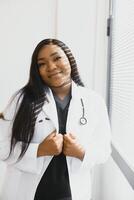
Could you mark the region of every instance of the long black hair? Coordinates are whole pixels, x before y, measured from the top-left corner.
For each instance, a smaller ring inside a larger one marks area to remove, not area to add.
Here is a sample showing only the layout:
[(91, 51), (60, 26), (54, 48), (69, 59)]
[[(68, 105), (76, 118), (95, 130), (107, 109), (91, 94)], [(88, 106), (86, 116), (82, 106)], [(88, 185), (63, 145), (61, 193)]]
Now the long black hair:
[(47, 99), (46, 95), (48, 91), (48, 87), (42, 80), (39, 73), (37, 61), (38, 54), (41, 49), (46, 45), (47, 45), (51, 44), (56, 45), (62, 49), (66, 55), (70, 63), (71, 69), (71, 78), (77, 85), (84, 86), (84, 85), (80, 77), (75, 59), (70, 50), (64, 43), (56, 39), (44, 39), (37, 45), (33, 53), (31, 61), (30, 72), (28, 83), (22, 88), (19, 91), (20, 95), (19, 99), (22, 95), (23, 96), (22, 100), (20, 104), (14, 119), (12, 129), (11, 143), (10, 152), (9, 156), (10, 155), (17, 142), (21, 142), (22, 146), (21, 147), (21, 152), (18, 158), (22, 158), (26, 151), (32, 139), (34, 132), (35, 124), (37, 117), (40, 112), (42, 108), (42, 107), (47, 100)]

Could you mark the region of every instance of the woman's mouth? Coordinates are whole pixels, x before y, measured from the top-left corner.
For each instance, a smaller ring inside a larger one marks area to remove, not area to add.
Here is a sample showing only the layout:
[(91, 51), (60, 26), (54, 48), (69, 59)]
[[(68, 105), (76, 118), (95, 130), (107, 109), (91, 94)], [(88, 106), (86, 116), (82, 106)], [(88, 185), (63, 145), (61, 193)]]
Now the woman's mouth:
[(63, 73), (61, 72), (56, 72), (51, 74), (47, 77), (50, 78), (52, 78), (58, 76), (59, 76), (59, 74)]

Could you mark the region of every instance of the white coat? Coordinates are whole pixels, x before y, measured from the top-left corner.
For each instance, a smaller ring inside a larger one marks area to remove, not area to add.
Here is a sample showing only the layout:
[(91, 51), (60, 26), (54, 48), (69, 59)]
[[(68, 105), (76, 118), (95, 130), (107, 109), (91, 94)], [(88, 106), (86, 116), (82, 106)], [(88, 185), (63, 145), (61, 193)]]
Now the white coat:
[[(111, 144), (110, 146), (111, 137), (110, 126), (106, 106), (103, 99), (95, 92), (91, 90), (78, 86), (73, 82), (72, 85), (72, 97), (69, 108), (66, 127), (66, 131), (75, 134), (79, 141), (85, 149), (85, 155), (83, 161), (76, 158), (67, 156), (67, 163), (69, 174), (70, 184), (72, 195), (72, 200), (89, 200), (91, 197), (91, 171), (92, 167), (96, 164), (104, 163), (109, 157), (111, 152)], [(21, 143), (19, 141), (16, 145), (14, 151), (8, 160), (5, 161), (7, 165), (7, 169), (4, 183), (3, 188), (1, 191), (0, 198), (2, 200), (33, 200), (35, 195), (36, 189), (40, 181), (42, 176), (49, 164), (52, 158), (52, 156), (37, 157), (37, 151), (39, 143), (49, 134), (56, 128), (58, 134), (58, 121), (56, 107), (54, 99), (50, 89), (50, 94), (48, 94), (49, 103), (45, 104), (42, 110), (39, 114), (36, 122), (34, 135), (32, 140), (24, 156), (20, 161), (16, 162), (20, 152)], [(4, 111), (5, 118), (11, 120), (9, 121), (0, 120), (0, 159), (3, 160), (6, 158), (9, 152), (10, 144), (12, 120), (13, 114), (15, 109), (16, 101), (17, 97)], [(82, 110), (81, 97), (84, 103), (85, 115), (87, 120), (87, 124), (83, 125), (80, 124), (80, 118), (83, 114)], [(51, 120), (45, 120), (46, 117)]]

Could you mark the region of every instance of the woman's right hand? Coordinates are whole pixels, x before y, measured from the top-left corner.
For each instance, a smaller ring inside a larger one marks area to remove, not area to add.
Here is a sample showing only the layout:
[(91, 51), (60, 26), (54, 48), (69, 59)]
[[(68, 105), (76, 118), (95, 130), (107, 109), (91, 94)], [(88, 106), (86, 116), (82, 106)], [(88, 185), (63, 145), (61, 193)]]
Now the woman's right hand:
[(43, 141), (43, 142), (39, 144), (38, 150), (37, 153), (37, 157), (42, 156), (57, 155), (58, 155), (62, 152), (63, 142), (63, 135), (58, 133), (57, 135), (56, 130), (55, 130), (47, 136)]

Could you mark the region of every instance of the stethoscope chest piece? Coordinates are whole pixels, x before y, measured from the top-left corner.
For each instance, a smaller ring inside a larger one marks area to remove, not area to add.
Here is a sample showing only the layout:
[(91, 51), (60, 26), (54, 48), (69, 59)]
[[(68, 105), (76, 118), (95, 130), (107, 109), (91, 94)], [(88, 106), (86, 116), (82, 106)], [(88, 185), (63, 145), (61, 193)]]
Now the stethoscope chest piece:
[(85, 125), (87, 123), (87, 119), (85, 117), (81, 117), (80, 119), (80, 123), (81, 125)]

